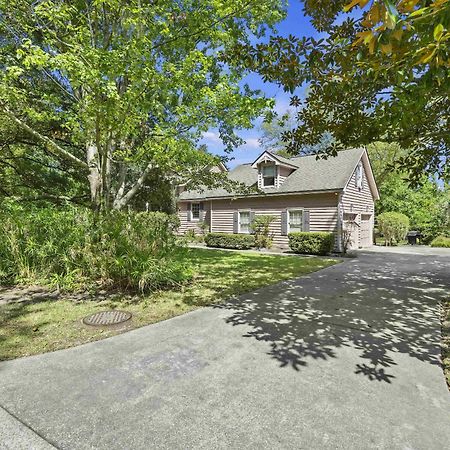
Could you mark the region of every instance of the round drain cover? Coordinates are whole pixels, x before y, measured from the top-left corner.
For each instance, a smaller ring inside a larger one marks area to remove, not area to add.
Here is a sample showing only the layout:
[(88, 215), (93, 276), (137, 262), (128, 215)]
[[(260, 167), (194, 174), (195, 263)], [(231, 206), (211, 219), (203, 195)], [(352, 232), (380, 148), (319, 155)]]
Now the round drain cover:
[(98, 312), (88, 316), (83, 319), (83, 323), (87, 325), (98, 326), (105, 326), (117, 324), (122, 323), (128, 320), (132, 317), (131, 313), (125, 311), (113, 310), (108, 311), (104, 311)]

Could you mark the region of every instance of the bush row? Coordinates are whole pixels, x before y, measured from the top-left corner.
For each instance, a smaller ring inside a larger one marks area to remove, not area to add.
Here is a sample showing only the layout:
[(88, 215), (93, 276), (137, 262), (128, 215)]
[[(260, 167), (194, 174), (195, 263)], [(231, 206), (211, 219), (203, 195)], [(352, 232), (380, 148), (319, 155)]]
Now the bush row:
[(215, 233), (210, 233), (205, 236), (205, 242), (207, 246), (212, 247), (220, 248), (239, 249), (249, 249), (255, 246), (255, 239), (253, 235), (247, 234), (237, 234)]
[(96, 286), (131, 289), (145, 291), (179, 284), (191, 277), (190, 271), (183, 259), (179, 257), (183, 250), (179, 247), (175, 233), (178, 223), (178, 218), (161, 213), (111, 213), (104, 216), (95, 216), (90, 210), (74, 208), (61, 209), (51, 208), (29, 210), (18, 207), (6, 207), (0, 214), (0, 284), (30, 283), (55, 284), (67, 289), (74, 289)]
[(437, 247), (450, 248), (450, 237), (442, 236), (442, 235), (437, 237), (430, 243), (431, 247)]
[(320, 255), (325, 255), (331, 252), (334, 247), (334, 233), (318, 232), (296, 232), (288, 234), (289, 241), (289, 245), (292, 251), (296, 253)]
[[(288, 234), (290, 249), (296, 253), (321, 255), (325, 255), (331, 252), (334, 247), (334, 233), (308, 232), (298, 232)], [(255, 246), (255, 235), (245, 234), (208, 233), (205, 237), (205, 244), (210, 247), (236, 249), (249, 249)]]

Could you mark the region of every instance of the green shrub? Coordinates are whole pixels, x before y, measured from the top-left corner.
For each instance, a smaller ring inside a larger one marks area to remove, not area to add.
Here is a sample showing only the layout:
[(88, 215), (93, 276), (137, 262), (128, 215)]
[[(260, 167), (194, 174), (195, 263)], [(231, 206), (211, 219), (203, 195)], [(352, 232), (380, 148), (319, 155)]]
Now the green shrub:
[(257, 215), (254, 219), (250, 226), (252, 232), (254, 236), (255, 242), (255, 247), (259, 249), (264, 248), (271, 248), (273, 241), (273, 235), (270, 231), (270, 224), (277, 218), (272, 215)]
[(222, 248), (239, 249), (247, 249), (251, 248), (255, 246), (255, 239), (253, 235), (245, 234), (236, 234), (214, 233), (210, 233), (205, 236), (205, 242), (207, 246), (212, 247)]
[(294, 232), (288, 234), (289, 242), (289, 246), (294, 253), (325, 255), (329, 253), (334, 249), (334, 233), (318, 232)]
[(185, 239), (186, 237), (187, 242), (196, 242), (196, 234), (194, 229), (188, 229), (184, 234)]
[(431, 247), (437, 247), (450, 248), (450, 237), (442, 236), (442, 235), (437, 237), (430, 243)]
[(401, 213), (395, 212), (386, 212), (378, 215), (378, 227), (380, 231), (384, 237), (386, 243), (392, 244), (394, 240), (398, 243), (400, 241), (405, 238), (405, 236), (409, 229), (410, 223), (409, 218), (405, 215)]
[(179, 252), (183, 251), (179, 246), (174, 232), (178, 224), (178, 218), (161, 213), (124, 213), (116, 212), (97, 217), (89, 210), (74, 208), (59, 209), (52, 207), (28, 210), (17, 207), (10, 207), (0, 213), (0, 283), (25, 283), (58, 284), (61, 288), (70, 289), (93, 286), (131, 289), (145, 291), (180, 284), (191, 276), (189, 268), (179, 262)]

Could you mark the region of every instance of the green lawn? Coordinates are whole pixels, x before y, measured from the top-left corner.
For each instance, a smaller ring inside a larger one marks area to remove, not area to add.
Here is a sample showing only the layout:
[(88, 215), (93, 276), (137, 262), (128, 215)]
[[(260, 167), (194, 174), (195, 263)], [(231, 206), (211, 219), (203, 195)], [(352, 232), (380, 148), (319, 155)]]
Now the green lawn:
[[(87, 300), (80, 303), (65, 299), (40, 301), (36, 303), (0, 305), (0, 360), (10, 359), (65, 348), (100, 339), (134, 328), (164, 320), (206, 305), (217, 303), (231, 296), (250, 291), (260, 287), (319, 270), (338, 262), (327, 258), (265, 255), (254, 252), (232, 252), (203, 249), (188, 249), (186, 255), (195, 267), (195, 277), (192, 282), (178, 290), (158, 291), (144, 297), (130, 298), (126, 296), (100, 301)], [(94, 312), (111, 308), (128, 310), (133, 313), (133, 319), (120, 329), (106, 329), (87, 327), (80, 322), (83, 317)]]

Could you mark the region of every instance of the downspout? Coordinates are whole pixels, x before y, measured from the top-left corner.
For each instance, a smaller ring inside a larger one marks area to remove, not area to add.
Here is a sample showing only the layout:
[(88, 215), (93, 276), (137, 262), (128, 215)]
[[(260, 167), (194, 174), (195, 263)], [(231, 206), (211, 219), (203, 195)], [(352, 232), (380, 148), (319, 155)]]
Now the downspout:
[(214, 201), (210, 200), (210, 231), (212, 234), (213, 230), (213, 202)]
[(338, 201), (337, 210), (338, 214), (337, 219), (337, 248), (338, 252), (342, 253), (343, 251), (342, 239), (343, 225), (343, 207), (342, 202), (343, 192), (338, 193)]

